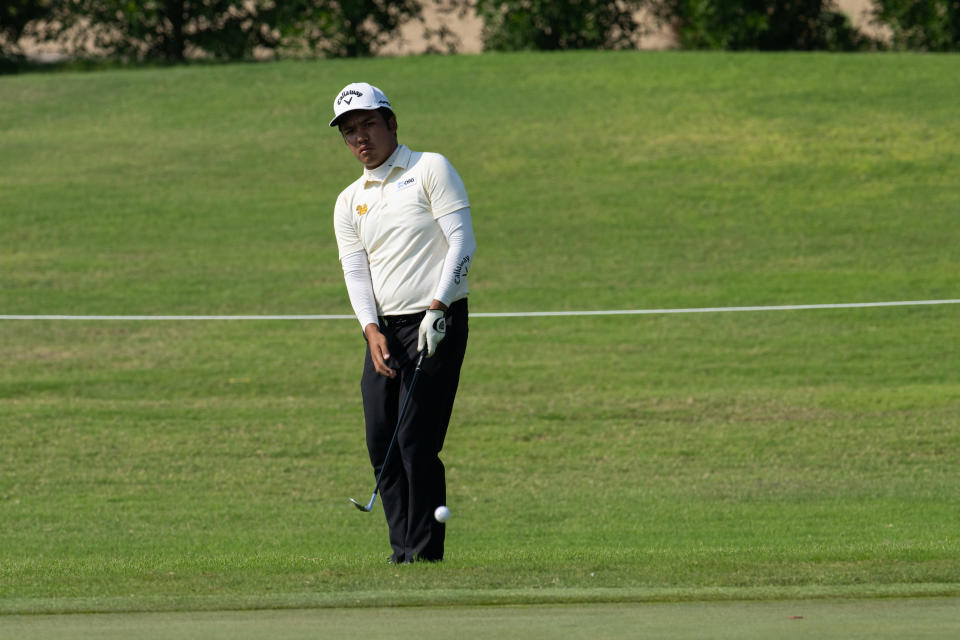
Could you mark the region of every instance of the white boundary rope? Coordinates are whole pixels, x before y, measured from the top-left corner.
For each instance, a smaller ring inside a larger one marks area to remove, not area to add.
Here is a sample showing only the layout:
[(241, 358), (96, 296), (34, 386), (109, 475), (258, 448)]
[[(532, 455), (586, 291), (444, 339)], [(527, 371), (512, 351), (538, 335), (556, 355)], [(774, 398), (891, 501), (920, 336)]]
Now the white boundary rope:
[[(483, 313), (470, 313), (470, 318), (513, 318), (581, 316), (647, 315), (659, 315), (701, 313), (814, 310), (825, 309), (848, 309), (960, 304), (960, 299), (878, 302), (760, 306), (716, 307), (632, 310), (602, 310)], [(0, 320), (109, 321), (234, 321), (257, 320), (355, 320), (355, 315), (343, 315), (0, 315)]]

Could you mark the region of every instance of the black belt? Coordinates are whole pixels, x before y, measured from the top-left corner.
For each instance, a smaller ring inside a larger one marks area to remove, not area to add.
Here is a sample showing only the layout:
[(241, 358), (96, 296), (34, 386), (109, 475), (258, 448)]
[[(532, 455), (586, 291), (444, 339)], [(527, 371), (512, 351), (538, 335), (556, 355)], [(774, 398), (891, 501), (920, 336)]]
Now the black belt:
[(425, 316), (425, 312), (421, 312), (412, 314), (389, 316), (383, 316), (379, 317), (380, 324), (384, 326), (395, 327), (401, 327), (413, 324), (419, 324)]
[[(419, 324), (425, 316), (425, 311), (416, 313), (403, 315), (383, 316), (377, 317), (382, 326), (401, 327), (413, 324)], [(444, 314), (449, 325), (451, 315), (461, 307), (466, 304), (466, 297), (452, 303)]]

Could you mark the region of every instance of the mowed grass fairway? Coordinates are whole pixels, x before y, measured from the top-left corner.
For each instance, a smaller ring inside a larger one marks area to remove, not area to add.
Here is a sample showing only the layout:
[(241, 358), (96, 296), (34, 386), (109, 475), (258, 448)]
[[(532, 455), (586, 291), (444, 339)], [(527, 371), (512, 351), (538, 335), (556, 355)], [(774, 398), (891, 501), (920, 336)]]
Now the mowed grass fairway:
[[(390, 567), (382, 511), (361, 515), (346, 499), (367, 499), (374, 483), (364, 444), (358, 384), (363, 347), (358, 325), (351, 321), (0, 321), (0, 611), (12, 625), (26, 619), (11, 614), (301, 608), (629, 603), (698, 601), (917, 596), (960, 597), (960, 304), (885, 308), (589, 317), (476, 318), (446, 450), (449, 507), (447, 560), (441, 565)], [(360, 168), (328, 123), (334, 94), (349, 81), (367, 80), (387, 91), (397, 111), (402, 143), (447, 154), (468, 184), (479, 247), (471, 278), (473, 312), (679, 308), (960, 299), (960, 58), (950, 56), (579, 53), (302, 62), (0, 77), (0, 314), (349, 314), (332, 228), (332, 205)], [(953, 628), (944, 614), (916, 615), (952, 600), (897, 600), (918, 636)], [(720, 613), (705, 618), (703, 630), (742, 629)]]
[(80, 640), (125, 640), (132, 637), (147, 640), (291, 640), (305, 638), (335, 638), (339, 640), (367, 640), (388, 631), (395, 637), (440, 640), (461, 636), (483, 640), (523, 637), (532, 640), (618, 638), (651, 638), (735, 640), (773, 638), (785, 640), (848, 640), (859, 637), (874, 640), (940, 640), (960, 634), (960, 622), (956, 615), (956, 598), (927, 598), (923, 599), (880, 600), (735, 602), (683, 602), (667, 603), (415, 607), (352, 609), (306, 609), (262, 611), (191, 612), (75, 615), (7, 616), (0, 630), (1, 640), (43, 640), (68, 637)]

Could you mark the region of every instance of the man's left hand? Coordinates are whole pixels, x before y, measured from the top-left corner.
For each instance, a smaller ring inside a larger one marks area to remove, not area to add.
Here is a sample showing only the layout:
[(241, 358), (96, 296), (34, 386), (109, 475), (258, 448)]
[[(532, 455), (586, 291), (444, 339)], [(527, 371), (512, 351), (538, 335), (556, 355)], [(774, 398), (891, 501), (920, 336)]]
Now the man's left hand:
[(418, 347), (418, 351), (422, 352), (426, 347), (427, 351), (427, 357), (433, 356), (439, 343), (445, 336), (446, 327), (444, 311), (440, 309), (428, 309), (419, 327)]

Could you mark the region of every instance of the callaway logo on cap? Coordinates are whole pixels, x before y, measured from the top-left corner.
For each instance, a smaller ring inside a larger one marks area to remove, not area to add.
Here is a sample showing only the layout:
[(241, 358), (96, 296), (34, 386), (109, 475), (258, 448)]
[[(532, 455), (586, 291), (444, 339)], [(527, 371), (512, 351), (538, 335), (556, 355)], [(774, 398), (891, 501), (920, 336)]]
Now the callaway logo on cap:
[(331, 127), (337, 126), (338, 120), (344, 113), (355, 110), (374, 110), (383, 107), (393, 110), (390, 103), (384, 93), (379, 89), (367, 83), (353, 83), (346, 86), (338, 95), (334, 102), (334, 117), (330, 123)]

